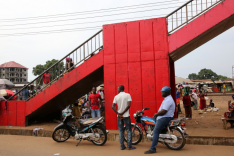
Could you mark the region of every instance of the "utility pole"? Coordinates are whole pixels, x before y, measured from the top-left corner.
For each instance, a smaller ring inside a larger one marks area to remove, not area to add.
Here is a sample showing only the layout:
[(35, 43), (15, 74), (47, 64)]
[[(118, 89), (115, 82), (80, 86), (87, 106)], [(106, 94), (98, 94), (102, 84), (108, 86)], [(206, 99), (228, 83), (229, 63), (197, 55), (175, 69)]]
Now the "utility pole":
[(234, 64), (232, 67), (232, 78), (234, 78)]

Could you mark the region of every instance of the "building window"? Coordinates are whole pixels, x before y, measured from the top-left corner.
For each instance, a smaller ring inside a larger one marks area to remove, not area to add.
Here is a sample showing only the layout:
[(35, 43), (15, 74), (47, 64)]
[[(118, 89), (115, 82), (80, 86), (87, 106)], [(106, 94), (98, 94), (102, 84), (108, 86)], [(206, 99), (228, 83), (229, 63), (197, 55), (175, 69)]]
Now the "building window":
[(26, 74), (23, 75), (26, 76)]
[(26, 69), (23, 70), (26, 71)]
[(3, 75), (4, 77), (4, 74)]
[(22, 74), (20, 74), (20, 77), (22, 77)]
[(3, 70), (4, 72), (4, 69)]
[(26, 79), (23, 80), (26, 81)]

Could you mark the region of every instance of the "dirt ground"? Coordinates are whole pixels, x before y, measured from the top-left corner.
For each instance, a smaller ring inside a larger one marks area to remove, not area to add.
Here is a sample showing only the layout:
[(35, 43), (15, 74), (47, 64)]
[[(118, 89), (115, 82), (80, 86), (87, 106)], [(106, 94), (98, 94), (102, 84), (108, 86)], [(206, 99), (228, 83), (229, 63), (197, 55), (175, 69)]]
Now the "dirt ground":
[[(136, 156), (140, 156), (144, 155), (144, 151), (149, 150), (151, 143), (140, 143), (134, 147), (138, 148), (132, 151), (128, 150), (120, 150), (120, 143), (116, 141), (107, 141), (104, 146), (97, 146), (87, 141), (82, 141), (77, 148), (76, 145), (78, 141), (70, 139), (63, 143), (59, 143), (55, 142), (52, 138), (46, 137), (21, 136), (8, 135), (0, 135), (0, 155), (3, 156), (52, 156), (56, 155), (63, 156), (128, 156), (132, 155)], [(216, 145), (211, 146), (207, 145), (190, 145), (186, 144), (183, 149), (176, 151), (168, 149), (167, 147), (161, 144), (158, 144), (157, 149), (157, 153), (151, 155), (172, 156), (198, 156), (196, 155), (203, 156), (214, 156), (229, 155), (229, 156), (233, 155), (233, 146), (220, 146)]]
[[(229, 96), (209, 96), (208, 94), (207, 98), (208, 97), (207, 103), (208, 105), (211, 98), (215, 104), (215, 107), (219, 108), (219, 112), (206, 112), (199, 110), (193, 110), (192, 108), (192, 120), (186, 120), (186, 124), (187, 132), (188, 132), (194, 136), (205, 136), (203, 135), (210, 136), (234, 136), (233, 131), (234, 133), (234, 128), (230, 128), (230, 124), (228, 124), (228, 130), (224, 130), (223, 125), (221, 118), (223, 118), (224, 112), (228, 111), (228, 101), (230, 100), (233, 102), (231, 95)], [(181, 106), (182, 114), (179, 114), (179, 118), (181, 118), (185, 117), (184, 114), (184, 109), (181, 100)], [(198, 97), (198, 105), (200, 105), (200, 101)], [(198, 114), (201, 113), (203, 114)]]

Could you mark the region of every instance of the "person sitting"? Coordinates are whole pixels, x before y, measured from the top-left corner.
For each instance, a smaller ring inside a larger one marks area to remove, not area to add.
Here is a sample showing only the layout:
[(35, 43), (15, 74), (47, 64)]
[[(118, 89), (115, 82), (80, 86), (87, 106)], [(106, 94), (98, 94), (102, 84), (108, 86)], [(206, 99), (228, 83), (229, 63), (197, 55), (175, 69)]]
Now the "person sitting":
[(212, 99), (210, 99), (210, 105), (208, 105), (208, 107), (212, 107), (213, 108), (214, 107), (214, 103)]
[[(231, 101), (228, 101), (228, 108), (230, 112), (225, 112), (224, 115), (225, 118), (230, 118), (234, 119), (234, 101), (232, 104)], [(228, 121), (231, 125), (231, 128), (234, 128), (234, 121), (227, 120), (227, 123)], [(234, 95), (232, 95), (232, 99), (234, 100)]]
[(166, 86), (162, 88), (161, 93), (162, 97), (164, 97), (164, 99), (158, 111), (158, 113), (155, 113), (154, 117), (155, 117), (157, 121), (156, 122), (153, 133), (153, 139), (152, 144), (150, 150), (146, 151), (145, 154), (149, 154), (156, 153), (156, 147), (158, 143), (159, 137), (159, 135), (163, 129), (169, 122), (169, 121), (173, 119), (174, 114), (175, 110), (175, 103), (171, 95), (170, 96), (171, 90), (171, 88), (167, 86)]

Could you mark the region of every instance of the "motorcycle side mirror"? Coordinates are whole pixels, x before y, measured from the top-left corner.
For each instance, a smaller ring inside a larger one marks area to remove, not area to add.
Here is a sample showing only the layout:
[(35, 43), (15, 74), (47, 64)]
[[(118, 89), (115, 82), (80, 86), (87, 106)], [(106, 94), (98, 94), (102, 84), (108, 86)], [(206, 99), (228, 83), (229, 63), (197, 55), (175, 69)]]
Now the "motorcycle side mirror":
[(144, 110), (149, 110), (149, 108), (145, 108)]

